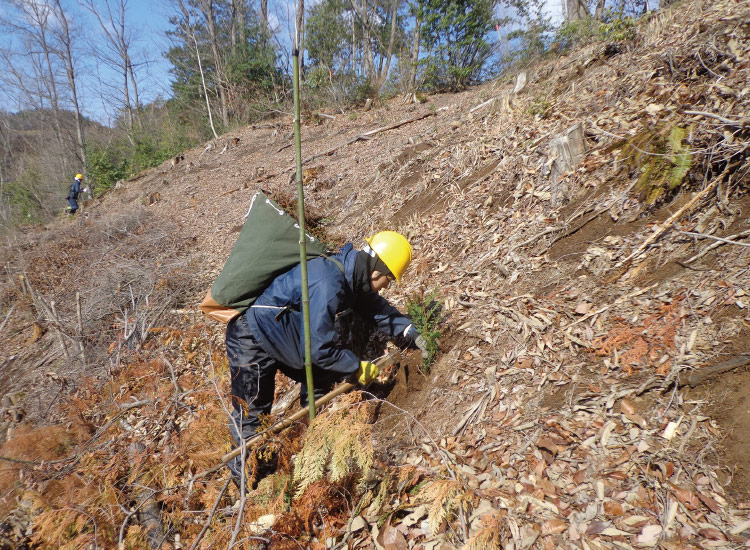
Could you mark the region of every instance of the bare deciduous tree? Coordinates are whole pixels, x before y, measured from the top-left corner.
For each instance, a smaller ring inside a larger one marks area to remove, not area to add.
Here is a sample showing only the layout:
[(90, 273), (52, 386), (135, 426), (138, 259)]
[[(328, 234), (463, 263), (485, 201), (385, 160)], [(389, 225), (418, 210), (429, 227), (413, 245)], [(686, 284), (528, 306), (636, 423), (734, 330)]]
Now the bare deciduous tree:
[(73, 52), (74, 48), (73, 40), (67, 14), (61, 4), (60, 0), (53, 0), (54, 14), (59, 26), (55, 32), (58, 45), (56, 53), (60, 58), (63, 64), (69, 87), (75, 118), (76, 135), (77, 139), (78, 153), (81, 164), (85, 170), (86, 162), (86, 151), (82, 117), (79, 100), (77, 82), (78, 75), (76, 65), (76, 59)]
[(586, 18), (589, 14), (589, 12), (585, 0), (566, 0), (565, 8), (565, 21), (568, 22), (577, 21)]
[(214, 137), (219, 138), (214, 125), (211, 107), (203, 68), (198, 43), (193, 26), (191, 22), (190, 12), (186, 7), (182, 0), (178, 0), (178, 4), (184, 18), (180, 23), (182, 30), (189, 39), (194, 43), (195, 49), (206, 105), (209, 122)]
[(139, 111), (140, 103), (136, 78), (131, 55), (131, 34), (126, 22), (126, 16), (127, 0), (104, 0), (99, 4), (103, 4), (101, 12), (96, 6), (93, 0), (82, 0), (82, 5), (95, 16), (105, 37), (108, 49), (112, 51), (108, 54), (99, 50), (98, 54), (106, 64), (116, 69), (120, 75), (121, 80), (122, 108), (125, 114), (128, 128), (130, 132), (139, 121)]
[[(53, 116), (53, 126), (58, 149), (64, 150), (64, 136), (61, 120), (61, 102), (56, 74), (58, 66), (54, 51), (54, 38), (52, 29), (53, 9), (46, 3), (12, 0), (9, 5), (16, 9), (18, 14), (18, 19), (5, 18), (2, 23), (9, 32), (20, 39), (19, 49), (15, 52), (4, 52), (3, 56), (7, 69), (6, 76), (14, 78), (13, 86), (24, 96), (20, 103), (28, 103), (36, 109), (51, 109)], [(16, 64), (10, 57), (21, 58)], [(25, 65), (25, 70), (21, 69), (21, 65)]]
[(195, 0), (196, 5), (203, 16), (209, 38), (216, 76), (216, 85), (220, 101), (222, 121), (225, 128), (229, 126), (228, 100), (227, 96), (226, 75), (226, 63), (224, 57), (221, 52), (221, 48), (217, 31), (214, 4), (214, 0)]
[[(350, 0), (352, 6), (363, 27), (363, 36), (362, 40), (364, 73), (366, 78), (371, 85), (376, 96), (387, 78), (394, 49), (397, 26), (397, 12), (402, 0), (391, 0), (389, 13), (390, 31), (388, 45), (384, 48), (380, 40), (379, 34), (373, 29), (373, 16), (370, 11), (366, 0)], [(380, 57), (376, 66), (373, 48), (373, 39), (385, 52)]]
[(415, 22), (412, 34), (412, 46), (410, 58), (409, 91), (412, 97), (413, 97), (416, 92), (416, 81), (419, 62), (420, 42), (420, 37), (422, 21), (422, 10), (417, 1), (413, 6), (415, 13)]

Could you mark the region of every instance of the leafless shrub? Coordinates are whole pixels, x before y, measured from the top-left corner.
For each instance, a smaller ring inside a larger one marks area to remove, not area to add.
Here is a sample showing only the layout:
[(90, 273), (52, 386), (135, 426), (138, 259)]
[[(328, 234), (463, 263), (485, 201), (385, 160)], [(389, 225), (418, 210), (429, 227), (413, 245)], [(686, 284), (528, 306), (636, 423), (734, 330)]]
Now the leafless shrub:
[[(51, 346), (27, 346), (22, 352), (30, 365), (54, 364), (58, 374), (71, 380), (84, 371), (91, 373), (108, 366), (119, 364), (121, 349), (138, 349), (146, 342), (150, 331), (170, 308), (179, 307), (196, 296), (196, 282), (189, 278), (191, 257), (185, 240), (179, 237), (170, 220), (159, 217), (140, 207), (99, 217), (82, 218), (56, 224), (54, 230), (30, 234), (15, 234), (0, 253), (6, 272), (0, 290), (4, 308), (19, 304), (16, 315), (21, 323), (21, 311), (26, 316), (23, 322), (39, 324), (53, 329), (43, 336)], [(65, 342), (81, 352), (60, 357), (60, 342)], [(48, 309), (37, 305), (53, 303), (56, 309), (51, 319)], [(38, 387), (32, 393), (44, 394), (46, 388)], [(35, 376), (33, 367), (23, 376)], [(36, 299), (30, 299), (29, 286)], [(72, 392), (75, 383), (67, 386)]]

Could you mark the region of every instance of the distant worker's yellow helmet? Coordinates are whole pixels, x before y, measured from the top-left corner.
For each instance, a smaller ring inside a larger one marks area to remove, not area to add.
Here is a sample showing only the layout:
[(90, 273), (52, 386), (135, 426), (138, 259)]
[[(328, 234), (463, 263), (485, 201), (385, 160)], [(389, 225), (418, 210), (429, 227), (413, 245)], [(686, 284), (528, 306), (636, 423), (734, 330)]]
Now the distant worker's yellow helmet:
[(75, 175), (75, 179), (77, 180), (81, 180), (83, 177), (83, 175), (79, 173)]
[(392, 231), (382, 231), (366, 239), (367, 242), (370, 247), (386, 265), (398, 282), (400, 282), (401, 278), (412, 260), (412, 247), (406, 238), (399, 233)]

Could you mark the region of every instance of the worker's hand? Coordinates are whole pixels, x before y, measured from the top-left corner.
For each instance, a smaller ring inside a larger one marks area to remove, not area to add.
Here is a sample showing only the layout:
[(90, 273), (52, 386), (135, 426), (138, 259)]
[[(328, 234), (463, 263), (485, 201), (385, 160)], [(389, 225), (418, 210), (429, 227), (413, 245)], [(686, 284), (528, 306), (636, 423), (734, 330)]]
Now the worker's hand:
[(364, 386), (368, 384), (378, 376), (379, 370), (375, 364), (371, 362), (367, 361), (361, 361), (360, 366), (358, 370), (355, 375), (359, 383)]
[(414, 342), (417, 347), (421, 350), (421, 355), (423, 360), (429, 359), (430, 354), (426, 340), (421, 334), (416, 337)]

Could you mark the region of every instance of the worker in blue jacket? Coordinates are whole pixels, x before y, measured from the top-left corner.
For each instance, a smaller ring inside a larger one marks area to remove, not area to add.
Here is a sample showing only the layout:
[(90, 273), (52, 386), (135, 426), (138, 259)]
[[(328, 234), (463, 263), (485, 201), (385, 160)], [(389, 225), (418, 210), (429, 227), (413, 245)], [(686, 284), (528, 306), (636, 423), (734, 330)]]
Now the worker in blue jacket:
[(66, 197), (69, 203), (68, 210), (70, 215), (74, 215), (79, 207), (78, 202), (78, 196), (82, 190), (81, 186), (83, 175), (79, 173), (75, 175), (73, 184), (70, 186), (68, 196)]
[[(328, 393), (336, 382), (352, 375), (364, 386), (377, 377), (378, 369), (373, 363), (361, 360), (352, 351), (335, 346), (335, 324), (336, 314), (351, 308), (374, 322), (379, 329), (393, 337), (404, 336), (426, 353), (426, 342), (406, 317), (378, 294), (394, 281), (400, 281), (412, 258), (412, 249), (404, 235), (391, 231), (382, 231), (367, 239), (368, 244), (361, 252), (348, 243), (334, 256), (316, 258), (307, 262), (310, 308), (310, 334), (315, 400)], [(300, 265), (277, 277), (247, 311), (229, 322), (226, 333), (226, 346), (229, 363), (234, 410), (230, 423), (230, 432), (237, 443), (255, 434), (260, 424), (259, 414), (270, 414), (275, 392), (275, 375), (278, 370), (302, 385), (301, 395), (302, 407), (307, 406), (304, 364), (304, 337), (301, 288), (301, 270)], [(242, 460), (239, 456), (228, 464), (239, 487)]]

